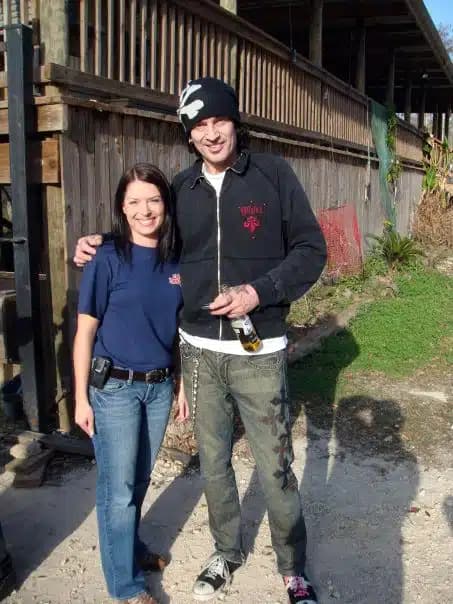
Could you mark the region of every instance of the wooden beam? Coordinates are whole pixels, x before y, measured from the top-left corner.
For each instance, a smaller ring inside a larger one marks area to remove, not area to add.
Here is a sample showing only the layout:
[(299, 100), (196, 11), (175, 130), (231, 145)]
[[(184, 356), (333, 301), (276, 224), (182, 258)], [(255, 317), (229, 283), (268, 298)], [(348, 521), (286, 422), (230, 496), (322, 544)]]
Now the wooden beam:
[[(40, 66), (39, 68), (34, 69), (33, 80), (35, 84), (43, 84), (47, 83), (44, 73), (44, 66)], [(0, 89), (7, 87), (7, 73), (4, 71), (0, 71)]]
[(67, 2), (66, 0), (40, 0), (40, 31), (41, 43), (44, 53), (44, 62), (55, 62), (65, 66), (68, 61), (69, 51), (68, 53), (69, 36)]
[(357, 89), (363, 94), (365, 94), (366, 82), (366, 28), (362, 21), (358, 28), (358, 39), (357, 58), (356, 71), (355, 84)]
[(226, 10), (234, 14), (237, 14), (237, 0), (220, 0), (220, 6)]
[[(37, 105), (34, 110), (35, 112), (35, 119), (34, 130), (37, 132), (56, 132), (65, 130), (67, 126), (67, 113), (64, 104), (51, 104), (49, 105)], [(0, 134), (8, 134), (8, 108), (0, 108)]]
[[(30, 144), (31, 170), (30, 174), (32, 183), (37, 183), (41, 184), (50, 183), (60, 183), (60, 170), (58, 140), (54, 139), (48, 139), (43, 141), (35, 141)], [(11, 182), (10, 175), (10, 162), (9, 143), (0, 143), (0, 184), (8, 184)]]
[(141, 103), (169, 111), (174, 111), (177, 106), (178, 99), (177, 95), (171, 95), (133, 85), (126, 82), (120, 82), (106, 78), (96, 76), (56, 64), (49, 64), (45, 66), (45, 73), (48, 80), (57, 84), (69, 90), (76, 90), (98, 95), (99, 100), (110, 98), (126, 98)]
[(309, 40), (309, 57), (312, 62), (319, 67), (322, 67), (322, 41), (323, 19), (323, 8), (324, 0), (312, 0), (311, 3), (310, 25)]
[(418, 127), (420, 130), (424, 128), (425, 117), (426, 97), (426, 88), (423, 84), (420, 97), (420, 102), (418, 120)]
[(59, 428), (68, 433), (73, 426), (73, 403), (71, 393), (71, 377), (72, 373), (70, 348), (71, 336), (69, 332), (68, 317), (68, 253), (66, 237), (67, 222), (66, 215), (66, 207), (61, 186), (47, 186), (44, 190), (43, 210), (44, 216), (47, 268), (49, 279), (50, 301), (49, 301), (52, 325), (51, 351), (52, 363), (47, 364), (46, 370), (49, 374), (49, 382), (54, 386), (51, 393), (52, 403), (56, 404), (58, 410)]
[(386, 98), (386, 103), (388, 107), (393, 106), (394, 102), (395, 80), (395, 52), (392, 52), (389, 58), (388, 69), (387, 81)]
[(406, 82), (405, 90), (404, 111), (404, 118), (406, 122), (410, 122), (410, 117), (412, 109), (412, 80), (408, 75)]

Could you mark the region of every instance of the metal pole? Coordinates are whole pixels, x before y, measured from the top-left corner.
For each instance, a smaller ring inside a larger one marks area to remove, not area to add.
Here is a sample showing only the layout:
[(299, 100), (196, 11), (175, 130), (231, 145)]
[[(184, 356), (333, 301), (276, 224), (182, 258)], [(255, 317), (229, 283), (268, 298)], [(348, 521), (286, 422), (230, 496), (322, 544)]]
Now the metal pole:
[(37, 431), (42, 429), (41, 408), (39, 402), (38, 361), (39, 357), (40, 325), (38, 264), (39, 254), (37, 234), (40, 230), (37, 213), (38, 205), (37, 200), (32, 198), (27, 157), (27, 140), (32, 128), (33, 54), (32, 29), (21, 24), (5, 27), (8, 58), (7, 83), (8, 87), (8, 116), (13, 226), (14, 258), (17, 318), (17, 332), (21, 370), (24, 410), (31, 429)]

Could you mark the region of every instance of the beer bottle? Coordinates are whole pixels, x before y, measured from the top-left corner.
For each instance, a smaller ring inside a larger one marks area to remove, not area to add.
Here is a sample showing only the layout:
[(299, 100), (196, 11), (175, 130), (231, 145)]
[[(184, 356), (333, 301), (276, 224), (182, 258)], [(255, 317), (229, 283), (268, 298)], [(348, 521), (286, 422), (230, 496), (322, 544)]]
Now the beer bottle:
[(247, 315), (243, 315), (241, 316), (230, 320), (233, 331), (234, 331), (241, 343), (243, 348), (248, 352), (256, 352), (261, 348), (262, 342), (257, 333), (249, 316)]

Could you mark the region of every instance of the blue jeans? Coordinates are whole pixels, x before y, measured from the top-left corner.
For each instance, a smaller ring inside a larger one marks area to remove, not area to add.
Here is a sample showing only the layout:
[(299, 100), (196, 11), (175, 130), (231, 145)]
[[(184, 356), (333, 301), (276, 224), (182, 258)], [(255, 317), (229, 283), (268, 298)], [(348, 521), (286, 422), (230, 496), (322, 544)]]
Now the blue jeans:
[(136, 561), (148, 550), (138, 535), (142, 504), (150, 481), (150, 477), (167, 425), (172, 402), (173, 380), (169, 377), (163, 383), (149, 384), (110, 378), (102, 390), (90, 387), (90, 400), (95, 416), (95, 433), (93, 440), (98, 471), (96, 501), (101, 559), (108, 590), (112, 598), (127, 599), (146, 591), (145, 578)]
[(296, 478), (291, 468), (293, 457), (286, 369), (286, 351), (268, 354), (244, 356), (205, 351), (182, 341), (180, 345), (185, 393), (190, 406), (199, 448), (200, 463), (208, 509), (210, 529), (215, 541), (216, 551), (232, 562), (242, 562), (241, 518), (238, 491), (231, 462), (234, 422), (234, 402), (236, 403), (253, 453), (267, 508), (273, 548), (277, 557), (278, 569), (283, 576), (303, 573), (305, 563), (306, 533)]

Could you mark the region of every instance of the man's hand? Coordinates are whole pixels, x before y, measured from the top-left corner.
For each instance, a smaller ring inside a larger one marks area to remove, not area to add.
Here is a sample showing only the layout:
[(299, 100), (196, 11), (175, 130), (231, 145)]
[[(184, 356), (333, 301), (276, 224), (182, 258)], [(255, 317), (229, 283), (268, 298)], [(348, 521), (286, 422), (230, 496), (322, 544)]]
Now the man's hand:
[(74, 257), (73, 261), (79, 268), (83, 268), (87, 263), (93, 259), (93, 257), (96, 253), (96, 248), (103, 244), (103, 239), (102, 235), (97, 234), (93, 235), (90, 235), (79, 238), (77, 243)]
[(225, 292), (218, 295), (209, 306), (210, 313), (213, 315), (225, 315), (229, 318), (235, 318), (244, 315), (248, 313), (259, 305), (259, 298), (255, 289), (249, 284), (242, 285), (230, 288)]

